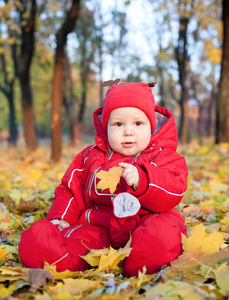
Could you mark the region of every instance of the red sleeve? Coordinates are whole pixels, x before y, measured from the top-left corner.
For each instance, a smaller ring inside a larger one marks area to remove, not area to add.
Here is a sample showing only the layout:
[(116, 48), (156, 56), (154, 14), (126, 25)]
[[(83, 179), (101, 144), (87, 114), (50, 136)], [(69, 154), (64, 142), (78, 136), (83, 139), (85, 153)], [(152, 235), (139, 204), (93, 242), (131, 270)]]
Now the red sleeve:
[(187, 187), (187, 177), (188, 173), (186, 164), (185, 159), (176, 152), (169, 149), (163, 149), (156, 159), (150, 162), (143, 162), (138, 166), (140, 177), (139, 186), (135, 192), (130, 186), (127, 191), (137, 197), (141, 204), (142, 208), (148, 209), (155, 212), (160, 212), (167, 211), (175, 207), (181, 201), (185, 191)]
[(86, 172), (84, 168), (84, 162), (86, 161), (86, 157), (85, 153), (87, 148), (77, 155), (67, 170), (64, 176), (63, 176), (61, 184), (56, 188), (54, 201), (48, 213), (47, 218), (48, 220), (55, 219), (64, 219), (68, 221), (71, 225), (77, 223), (80, 213), (85, 207), (84, 196), (84, 188)]

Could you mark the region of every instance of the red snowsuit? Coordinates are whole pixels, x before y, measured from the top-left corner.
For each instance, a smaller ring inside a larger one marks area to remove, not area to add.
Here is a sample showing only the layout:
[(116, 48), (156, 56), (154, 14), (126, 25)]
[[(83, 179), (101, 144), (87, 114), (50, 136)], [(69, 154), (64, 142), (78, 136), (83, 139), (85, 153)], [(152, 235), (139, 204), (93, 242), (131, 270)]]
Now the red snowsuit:
[[(97, 132), (96, 144), (88, 147), (76, 156), (63, 177), (62, 182), (56, 189), (54, 201), (48, 213), (46, 220), (37, 221), (30, 228), (22, 233), (19, 249), (19, 253), (23, 263), (28, 267), (36, 268), (44, 266), (44, 261), (56, 265), (58, 272), (67, 269), (74, 271), (79, 270), (85, 270), (90, 266), (79, 256), (88, 254), (88, 248), (97, 249), (112, 246), (117, 248), (123, 247), (128, 240), (131, 232), (132, 238), (131, 246), (132, 250), (129, 257), (124, 260), (124, 271), (127, 276), (136, 276), (144, 265), (147, 269), (147, 273), (153, 273), (159, 270), (164, 265), (175, 259), (182, 252), (181, 239), (181, 233), (187, 234), (183, 218), (179, 212), (173, 209), (181, 200), (186, 189), (187, 171), (185, 159), (176, 153), (178, 141), (176, 127), (173, 115), (166, 109), (156, 106), (155, 110), (157, 122), (155, 131), (148, 146), (142, 153), (132, 157), (124, 156), (112, 151), (109, 147), (106, 134), (99, 118), (103, 108), (97, 109), (94, 114), (94, 121)], [(95, 187), (99, 180), (94, 173), (104, 170), (108, 170), (112, 167), (117, 166), (121, 162), (130, 163), (137, 167), (140, 177), (139, 185), (136, 191), (127, 185), (122, 176), (114, 195), (110, 195), (109, 188), (102, 191)], [(122, 192), (127, 192), (137, 197), (141, 205), (141, 209), (136, 216), (118, 219), (113, 215), (112, 198)], [(57, 227), (50, 222), (53, 219), (65, 219), (72, 225), (60, 232)]]

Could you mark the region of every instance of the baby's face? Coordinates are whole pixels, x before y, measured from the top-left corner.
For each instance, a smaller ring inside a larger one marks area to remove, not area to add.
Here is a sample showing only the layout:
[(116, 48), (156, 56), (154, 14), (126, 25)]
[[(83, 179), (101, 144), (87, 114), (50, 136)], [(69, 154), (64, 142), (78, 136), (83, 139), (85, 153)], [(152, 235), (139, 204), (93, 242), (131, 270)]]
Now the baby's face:
[(146, 114), (141, 110), (137, 108), (133, 107), (121, 107), (123, 108), (118, 108), (112, 111), (110, 114), (107, 125), (108, 141), (111, 148), (115, 151), (123, 155), (128, 156), (132, 156), (137, 154), (144, 150), (148, 145), (150, 141), (151, 135), (151, 125), (149, 120)]

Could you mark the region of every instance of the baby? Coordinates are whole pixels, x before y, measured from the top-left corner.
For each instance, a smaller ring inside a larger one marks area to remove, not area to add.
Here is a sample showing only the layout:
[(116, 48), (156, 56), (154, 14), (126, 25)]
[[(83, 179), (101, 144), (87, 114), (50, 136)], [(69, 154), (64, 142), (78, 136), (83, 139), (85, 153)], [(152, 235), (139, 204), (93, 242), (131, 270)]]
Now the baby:
[[(99, 249), (111, 246), (115, 248), (124, 247), (131, 235), (131, 253), (123, 262), (124, 273), (128, 276), (137, 276), (138, 272), (145, 266), (148, 274), (159, 271), (162, 266), (177, 258), (182, 253), (181, 236), (186, 233), (183, 216), (174, 208), (181, 200), (186, 189), (187, 179), (187, 170), (185, 159), (176, 153), (178, 142), (177, 133), (173, 115), (166, 109), (155, 105), (154, 97), (149, 86), (144, 83), (122, 83), (113, 85), (108, 91), (104, 100), (103, 108), (97, 109), (94, 113), (94, 122), (97, 133), (94, 145), (88, 147), (76, 156), (66, 172), (55, 192), (55, 198), (46, 219), (37, 221), (28, 229), (23, 232), (19, 246), (19, 254), (26, 267), (35, 268), (42, 268), (45, 262), (56, 265), (57, 271), (69, 270), (74, 271), (83, 271), (91, 267), (80, 257), (87, 254), (90, 249)], [(109, 189), (100, 190), (97, 186), (100, 179), (95, 175), (102, 170), (107, 171), (116, 166), (123, 167), (122, 176), (113, 195)]]

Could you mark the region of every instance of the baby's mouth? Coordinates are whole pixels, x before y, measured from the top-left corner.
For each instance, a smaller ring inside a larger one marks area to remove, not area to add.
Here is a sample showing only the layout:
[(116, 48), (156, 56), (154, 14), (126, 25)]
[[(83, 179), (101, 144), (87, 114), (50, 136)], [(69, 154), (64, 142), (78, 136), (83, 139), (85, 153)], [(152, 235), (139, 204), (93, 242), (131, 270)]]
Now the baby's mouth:
[(122, 147), (126, 148), (130, 148), (134, 146), (135, 142), (125, 142), (121, 144), (124, 146)]

